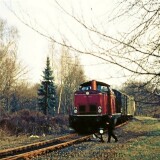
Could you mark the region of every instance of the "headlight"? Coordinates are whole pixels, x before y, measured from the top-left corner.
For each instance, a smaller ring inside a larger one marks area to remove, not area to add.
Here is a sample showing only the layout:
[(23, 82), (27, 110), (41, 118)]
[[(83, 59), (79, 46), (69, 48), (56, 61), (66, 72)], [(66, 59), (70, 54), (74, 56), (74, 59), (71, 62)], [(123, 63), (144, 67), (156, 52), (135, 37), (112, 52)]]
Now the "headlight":
[(86, 95), (89, 95), (89, 92), (87, 90)]
[(77, 107), (74, 108), (74, 112), (76, 115), (77, 111)]
[(99, 130), (100, 134), (103, 134), (104, 133), (103, 129), (101, 129)]
[(102, 109), (100, 105), (98, 108), (98, 113), (101, 113), (102, 111)]

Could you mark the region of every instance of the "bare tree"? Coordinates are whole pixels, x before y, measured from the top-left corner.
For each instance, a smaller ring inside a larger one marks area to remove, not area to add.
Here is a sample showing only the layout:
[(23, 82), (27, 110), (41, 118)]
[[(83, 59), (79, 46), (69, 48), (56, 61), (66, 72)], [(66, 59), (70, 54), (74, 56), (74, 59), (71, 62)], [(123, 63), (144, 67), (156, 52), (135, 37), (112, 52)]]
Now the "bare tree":
[(59, 73), (57, 78), (59, 83), (58, 86), (58, 95), (59, 99), (58, 106), (58, 114), (60, 113), (64, 113), (64, 114), (69, 112), (69, 108), (72, 107), (73, 101), (73, 94), (79, 85), (79, 84), (85, 80), (85, 77), (83, 69), (81, 65), (79, 65), (80, 63), (78, 57), (74, 57), (69, 51), (67, 48), (63, 47), (62, 47), (60, 59), (59, 64), (58, 73)]
[(10, 109), (12, 112), (24, 109), (34, 110), (38, 110), (37, 101), (38, 96), (37, 95), (37, 91), (39, 87), (39, 84), (34, 84), (36, 85), (32, 86), (26, 81), (21, 81), (23, 82), (19, 82), (14, 88), (12, 92), (12, 94), (10, 94)]
[(81, 53), (85, 54), (89, 54), (99, 58), (107, 62), (120, 67), (132, 73), (134, 79), (138, 77), (138, 80), (142, 80), (148, 83), (154, 84), (155, 93), (159, 90), (160, 80), (160, 36), (159, 32), (160, 24), (159, 17), (160, 19), (160, 2), (157, 0), (152, 1), (148, 0), (146, 1), (142, 0), (136, 1), (138, 0), (130, 1), (131, 0), (122, 1), (115, 10), (116, 14), (113, 14), (113, 18), (109, 21), (114, 21), (118, 20), (118, 23), (121, 19), (126, 18), (130, 23), (129, 18), (133, 21), (131, 25), (127, 24), (130, 28), (126, 31), (121, 32), (120, 34), (115, 36), (110, 34), (104, 29), (93, 24), (86, 22), (83, 15), (79, 18), (81, 16), (76, 16), (75, 12), (70, 12), (65, 9), (62, 4), (55, 0), (56, 4), (58, 5), (61, 10), (74, 20), (84, 29), (85, 29), (88, 34), (90, 40), (90, 44), (92, 44), (92, 48), (89, 48), (85, 50), (76, 48), (74, 45), (66, 45), (70, 48)]
[(152, 115), (159, 112), (160, 100), (159, 96), (153, 93), (153, 87), (149, 85), (144, 84), (146, 83), (140, 82), (130, 81), (123, 86), (122, 91), (128, 95), (133, 95), (136, 103), (136, 110), (137, 114), (145, 114)]
[[(160, 39), (159, 30), (160, 24), (159, 20), (160, 10), (160, 2), (157, 0), (132, 0), (134, 1), (128, 0), (122, 1), (118, 4), (113, 12), (113, 16), (108, 20), (105, 26), (96, 25), (85, 20), (85, 15), (78, 15), (73, 7), (69, 12), (61, 2), (55, 0), (54, 2), (60, 10), (75, 21), (81, 27), (88, 37), (86, 38), (89, 40), (88, 45), (81, 45), (85, 48), (80, 48), (76, 46), (70, 41), (59, 41), (54, 37), (40, 31), (20, 18), (14, 13), (20, 21), (38, 33), (47, 38), (58, 44), (69, 48), (75, 52), (92, 55), (103, 60), (108, 63), (115, 65), (126, 70), (128, 75), (132, 74), (132, 78), (137, 78), (137, 77), (141, 80), (146, 81), (146, 83), (150, 83), (154, 84), (155, 92), (159, 91), (160, 75), (160, 68), (159, 64), (160, 60)], [(125, 20), (125, 25), (131, 27), (126, 27), (127, 30), (120, 31), (120, 34), (111, 34), (107, 32), (105, 28), (108, 24), (110, 22), (120, 23), (121, 19)], [(99, 20), (99, 24), (103, 23)]]
[(17, 41), (18, 34), (17, 30), (13, 27), (8, 27), (6, 22), (0, 19), (0, 61), (0, 98), (1, 106), (3, 106), (8, 112), (10, 109), (10, 105), (9, 107), (11, 95), (14, 91), (14, 87), (15, 87), (17, 83), (19, 78), (23, 75), (25, 70), (22, 67), (18, 61), (16, 54), (17, 50), (16, 39)]

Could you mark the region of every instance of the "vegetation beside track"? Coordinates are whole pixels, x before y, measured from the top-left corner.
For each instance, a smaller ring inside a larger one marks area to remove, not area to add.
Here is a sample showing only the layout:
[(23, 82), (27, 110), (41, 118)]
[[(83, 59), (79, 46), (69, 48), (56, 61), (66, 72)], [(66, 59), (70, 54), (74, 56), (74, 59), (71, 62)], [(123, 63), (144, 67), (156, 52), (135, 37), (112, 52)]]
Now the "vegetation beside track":
[[(65, 159), (72, 160), (76, 159), (80, 160), (85, 159), (89, 160), (102, 159), (102, 160), (107, 158), (113, 160), (111, 159), (118, 160), (151, 160), (149, 159), (160, 160), (160, 123), (159, 119), (148, 117), (138, 116), (140, 117), (136, 117), (126, 125), (119, 128), (114, 131), (118, 136), (119, 140), (117, 144), (113, 141), (110, 143), (106, 143), (107, 140), (107, 135), (103, 135), (105, 143), (101, 143), (96, 139), (92, 139), (91, 141), (85, 142), (68, 147), (64, 149), (52, 152), (45, 155), (34, 158), (34, 160), (41, 160), (46, 159), (50, 160), (59, 159)], [(23, 145), (35, 142), (41, 141), (52, 138), (58, 135), (48, 135), (44, 137), (42, 135), (38, 138), (30, 138), (24, 135), (19, 135), (18, 137), (14, 136), (7, 136), (2, 130), (0, 133), (1, 149), (14, 147)], [(61, 134), (59, 131), (59, 136)]]
[(151, 160), (149, 159), (159, 160), (160, 158), (160, 123), (158, 119), (147, 117), (135, 117), (132, 121), (127, 124), (127, 125), (117, 129), (115, 131), (119, 138), (118, 144), (117, 142), (116, 144), (113, 140), (112, 143), (106, 143), (107, 139), (107, 137), (105, 134), (104, 137), (105, 143), (101, 143), (96, 139), (97, 140), (93, 139), (91, 141), (82, 143), (83, 144), (77, 144), (73, 146), (66, 148), (62, 150), (56, 151), (40, 157), (34, 158), (34, 160), (42, 160), (46, 158), (46, 159), (51, 160), (57, 159), (66, 160), (66, 159), (70, 160), (74, 160), (76, 159), (81, 160), (85, 159), (90, 160), (102, 159), (119, 160)]
[(122, 141), (120, 138), (120, 143), (116, 146), (114, 152), (117, 160), (119, 156), (119, 159), (128, 160), (136, 160), (134, 159), (141, 160), (148, 160), (152, 159), (156, 160), (160, 159), (160, 123), (158, 119), (146, 117), (136, 117), (134, 120), (122, 129), (122, 133), (125, 135), (122, 134)]
[(6, 115), (5, 118), (1, 119), (0, 122), (0, 141), (1, 145), (0, 146), (0, 150), (25, 145), (45, 140), (52, 139), (55, 137), (63, 135), (68, 133), (69, 132), (68, 125), (68, 116), (57, 116), (53, 118), (48, 120), (47, 118), (51, 118), (43, 115), (38, 112), (32, 112), (28, 110), (23, 110), (14, 114), (10, 115)]

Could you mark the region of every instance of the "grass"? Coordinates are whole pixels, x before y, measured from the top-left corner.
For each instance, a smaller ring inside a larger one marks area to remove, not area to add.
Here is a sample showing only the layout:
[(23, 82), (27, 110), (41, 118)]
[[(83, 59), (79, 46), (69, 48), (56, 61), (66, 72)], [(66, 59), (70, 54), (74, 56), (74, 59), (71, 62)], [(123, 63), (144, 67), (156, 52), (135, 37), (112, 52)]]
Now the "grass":
[[(115, 131), (117, 134), (119, 139), (119, 143), (101, 143), (95, 140), (90, 141), (82, 144), (77, 144), (73, 146), (69, 147), (65, 149), (49, 153), (43, 156), (39, 156), (34, 159), (39, 160), (45, 159), (52, 160), (56, 159), (75, 160), (73, 159), (80, 160), (84, 160), (82, 159), (91, 160), (96, 160), (100, 159), (105, 160), (105, 159), (114, 160), (150, 160), (154, 159), (155, 160), (159, 160), (160, 158), (160, 121), (157, 119), (148, 117), (144, 117), (140, 116), (141, 117), (136, 117), (127, 125), (120, 128)], [(26, 143), (31, 143), (34, 141), (38, 141), (43, 140), (48, 138), (46, 137), (40, 137), (40, 139), (30, 139), (29, 137), (25, 136), (14, 137), (14, 136), (10, 137), (5, 135), (5, 133), (0, 132), (0, 137), (1, 149), (4, 148), (8, 148), (19, 145), (23, 145)], [(104, 140), (107, 141), (107, 137), (108, 136), (104, 135)]]
[(117, 152), (117, 155), (123, 155), (124, 158), (128, 160), (143, 160), (160, 159), (160, 145), (157, 138), (153, 137), (148, 137), (145, 136), (138, 138), (135, 140), (133, 140), (129, 143), (124, 145), (121, 150)]
[(44, 137), (45, 136), (39, 136), (39, 138), (33, 137), (33, 138), (29, 136), (25, 135), (13, 136), (7, 135), (4, 131), (0, 130), (0, 150), (11, 148), (25, 145), (30, 144), (32, 143), (46, 140), (51, 139), (55, 136), (51, 135), (48, 135)]
[(136, 120), (128, 125), (124, 128), (124, 132), (128, 133), (132, 132), (134, 136), (134, 137), (130, 139), (125, 143), (122, 146), (121, 144), (118, 146), (122, 149), (117, 150), (116, 148), (116, 151), (117, 155), (121, 155), (120, 159), (133, 160), (152, 160), (150, 159), (159, 160), (160, 158), (160, 124), (158, 120), (153, 118), (145, 117), (136, 117)]
[[(50, 160), (58, 159), (65, 160), (84, 160), (82, 159), (91, 160), (100, 160), (98, 159), (105, 160), (107, 159), (112, 160), (150, 160), (154, 159), (155, 160), (159, 160), (160, 158), (160, 124), (158, 120), (154, 118), (144, 117), (135, 117), (128, 125), (124, 126), (123, 127), (116, 130), (117, 136), (118, 134), (119, 142), (114, 144), (113, 140), (111, 144), (105, 143), (101, 143), (95, 140), (81, 144), (77, 144), (75, 145), (62, 150), (49, 153), (46, 155), (37, 157), (33, 160), (41, 160), (45, 159)], [(107, 137), (108, 136), (104, 135), (104, 140), (107, 141)]]

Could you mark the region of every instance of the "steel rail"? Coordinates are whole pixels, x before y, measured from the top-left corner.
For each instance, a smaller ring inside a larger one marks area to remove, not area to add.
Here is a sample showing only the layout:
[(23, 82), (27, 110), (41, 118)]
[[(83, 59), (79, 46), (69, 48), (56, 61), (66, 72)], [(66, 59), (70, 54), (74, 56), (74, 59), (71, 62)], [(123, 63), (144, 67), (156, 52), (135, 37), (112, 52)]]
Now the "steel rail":
[(74, 134), (70, 134), (65, 136), (59, 137), (53, 139), (40, 142), (38, 142), (22, 146), (18, 147), (12, 148), (1, 150), (0, 151), (0, 157), (6, 157), (4, 156), (11, 155), (17, 153), (24, 152), (28, 150), (35, 149), (42, 146), (53, 144), (55, 142), (65, 139), (70, 138), (79, 134), (75, 133)]
[(55, 145), (43, 148), (36, 150), (35, 150), (21, 154), (16, 155), (7, 157), (0, 160), (16, 160), (20, 159), (22, 160), (29, 159), (33, 157), (48, 153), (55, 150), (60, 149), (61, 149), (70, 145), (72, 145), (76, 143), (85, 141), (89, 139), (91, 139), (89, 138), (93, 135), (89, 135), (85, 136), (72, 140), (65, 142), (60, 143)]
[[(72, 139), (66, 142), (60, 142), (60, 140), (66, 140), (68, 138), (72, 138), (78, 136), (78, 135), (76, 132), (75, 134), (71, 134), (66, 136), (60, 137), (50, 140), (45, 141), (43, 142), (39, 142), (32, 144), (24, 146), (11, 149), (4, 150), (0, 151), (0, 158), (3, 154), (3, 156), (7, 156), (1, 159), (2, 160), (20, 160), (30, 159), (36, 156), (37, 156), (51, 152), (55, 150), (61, 149), (68, 146), (72, 145), (76, 143), (85, 141), (91, 138), (93, 134), (85, 136), (78, 138), (72, 140)], [(127, 124), (128, 122), (129, 121), (125, 122), (116, 126), (116, 128), (122, 127), (122, 126)], [(58, 144), (51, 144), (55, 142), (56, 142), (56, 140)], [(12, 155), (10, 156), (9, 157), (9, 152)], [(23, 152), (21, 153), (17, 153), (20, 152), (22, 150)], [(45, 146), (46, 144), (50, 146)], [(37, 148), (40, 146), (41, 146), (41, 148)], [(30, 150), (30, 151), (27, 150), (31, 149)], [(107, 132), (106, 130), (105, 132)], [(58, 141), (59, 140), (59, 143)]]

